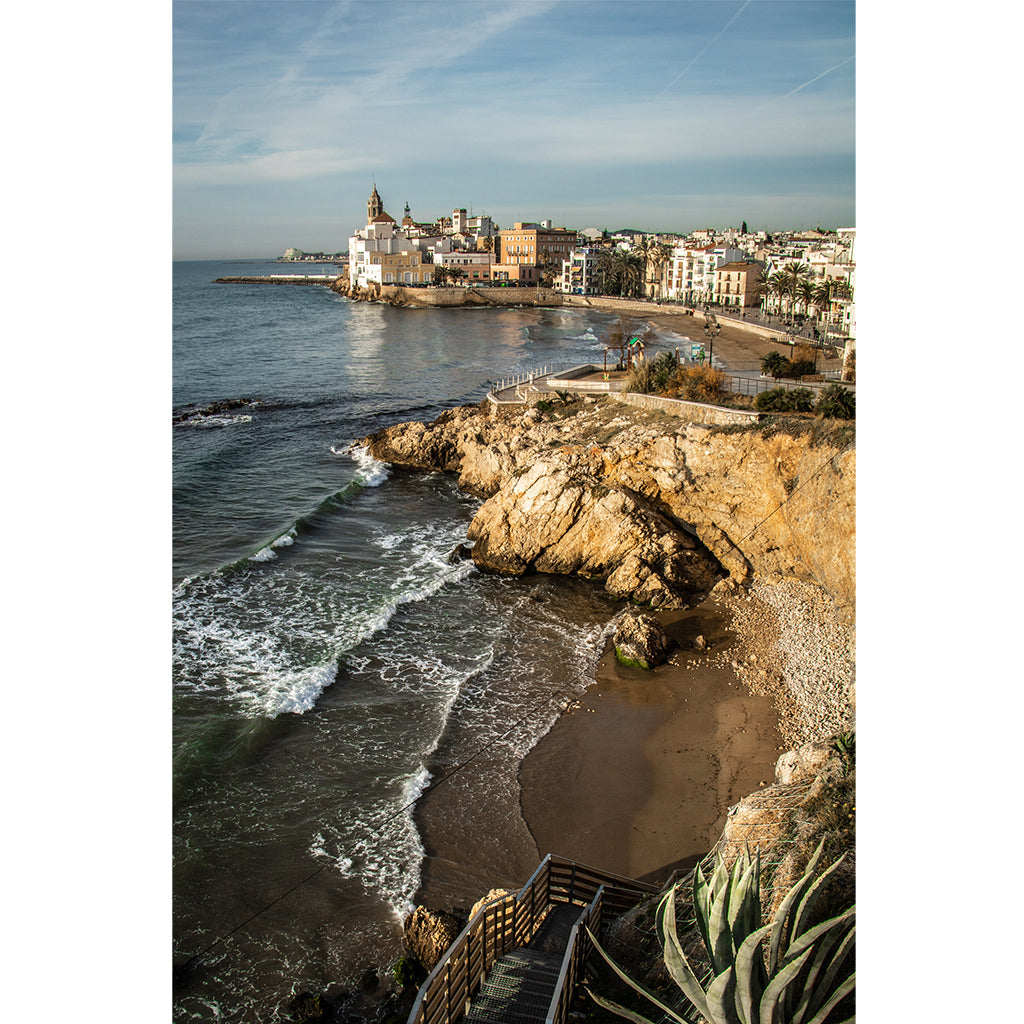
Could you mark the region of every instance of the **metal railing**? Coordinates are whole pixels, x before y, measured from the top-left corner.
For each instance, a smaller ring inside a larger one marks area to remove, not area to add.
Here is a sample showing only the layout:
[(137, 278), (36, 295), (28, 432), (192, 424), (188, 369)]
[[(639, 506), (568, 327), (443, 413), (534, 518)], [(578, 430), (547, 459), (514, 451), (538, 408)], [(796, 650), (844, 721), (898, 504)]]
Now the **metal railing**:
[(658, 891), (657, 887), (594, 869), (548, 854), (519, 893), (501, 896), (481, 907), (453, 943), (421, 987), (406, 1024), (453, 1024), (461, 1020), (490, 967), (503, 955), (529, 943), (553, 905), (576, 904), (588, 909), (571, 931), (559, 981), (548, 1014), (548, 1021), (564, 1022), (575, 985), (590, 950), (589, 939), (581, 925), (597, 916), (593, 931), (600, 927), (600, 915), (606, 911), (616, 916), (635, 905), (640, 898)]
[(592, 901), (571, 930), (552, 1001), (545, 1019), (545, 1024), (566, 1024), (577, 985), (583, 976), (586, 962), (594, 948), (588, 929), (595, 934), (600, 933), (606, 888), (603, 884), (598, 889)]
[(538, 369), (522, 372), (508, 378), (504, 378), (492, 384), (490, 390), (492, 394), (517, 386), (523, 383), (532, 383), (535, 378), (545, 376), (554, 368), (548, 367), (544, 367)]

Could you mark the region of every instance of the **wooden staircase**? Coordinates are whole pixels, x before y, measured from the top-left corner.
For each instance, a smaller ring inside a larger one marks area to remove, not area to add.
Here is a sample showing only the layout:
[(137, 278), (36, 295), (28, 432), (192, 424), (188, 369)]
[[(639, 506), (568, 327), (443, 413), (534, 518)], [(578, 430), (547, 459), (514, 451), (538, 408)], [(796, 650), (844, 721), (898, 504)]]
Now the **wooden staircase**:
[(565, 1024), (574, 993), (592, 946), (586, 929), (599, 934), (603, 915), (617, 916), (657, 890), (654, 886), (610, 874), (548, 855), (520, 893), (497, 898), (480, 909), (421, 987), (407, 1024), (540, 1024)]

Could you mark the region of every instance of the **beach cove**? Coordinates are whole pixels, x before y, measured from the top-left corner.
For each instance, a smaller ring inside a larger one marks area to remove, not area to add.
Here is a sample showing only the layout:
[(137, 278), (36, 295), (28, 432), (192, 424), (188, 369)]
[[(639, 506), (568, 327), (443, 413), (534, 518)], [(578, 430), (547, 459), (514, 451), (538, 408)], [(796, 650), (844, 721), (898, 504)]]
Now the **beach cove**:
[[(492, 568), (505, 569), (524, 545), (523, 563), (593, 566), (596, 552), (556, 553), (556, 539), (530, 548), (530, 517), (549, 524), (572, 486), (587, 487), (590, 473), (643, 490), (642, 478), (672, 475), (667, 435), (692, 473), (708, 463), (748, 466), (747, 499), (756, 518), (787, 497), (782, 477), (812, 461), (832, 465), (837, 475), (793, 511), (792, 521), (755, 542), (741, 514), (723, 512), (714, 487), (689, 510), (701, 539), (732, 564), (733, 574), (689, 606), (654, 611), (677, 646), (669, 661), (650, 672), (623, 667), (606, 648), (594, 670), (593, 683), (526, 756), (518, 775), (521, 809), (528, 833), (508, 842), (509, 861), (522, 863), (552, 853), (620, 874), (656, 883), (702, 859), (721, 837), (731, 806), (775, 781), (776, 763), (785, 750), (827, 737), (853, 721), (852, 450), (820, 450), (791, 438), (762, 441), (757, 434), (742, 440), (683, 423), (670, 424), (602, 400), (585, 399), (570, 412), (538, 418), (513, 411), (454, 410), (433, 425), (410, 425), (409, 447), (402, 448), (402, 425), (366, 441), (377, 456), (400, 463), (408, 450), (420, 469), (431, 463), (458, 474), (461, 485), (501, 505), (489, 516), (486, 503), (468, 532), (485, 551), (479, 562), (485, 568), (493, 547), (503, 552)], [(460, 858), (461, 830), (472, 806), (453, 819), (443, 788), (425, 793), (416, 812), (428, 852), (419, 899), (424, 905), (454, 909), (467, 900), (464, 883), (476, 875)], [(728, 493), (742, 502), (745, 481), (733, 474)], [(547, 496), (544, 481), (578, 473)], [(620, 574), (610, 562), (602, 570), (609, 590)], [(519, 478), (530, 500), (496, 496), (515, 492)], [(499, 529), (497, 543), (480, 544), (490, 526)], [(566, 536), (589, 529), (580, 522), (562, 526)], [(798, 550), (809, 542), (818, 549), (816, 562)], [(496, 855), (490, 877), (502, 877), (500, 857)], [(660, 492), (657, 503), (664, 509), (670, 499)], [(572, 453), (558, 460), (550, 449)], [(481, 876), (475, 896), (487, 891)], [(521, 586), (537, 578), (526, 571)]]

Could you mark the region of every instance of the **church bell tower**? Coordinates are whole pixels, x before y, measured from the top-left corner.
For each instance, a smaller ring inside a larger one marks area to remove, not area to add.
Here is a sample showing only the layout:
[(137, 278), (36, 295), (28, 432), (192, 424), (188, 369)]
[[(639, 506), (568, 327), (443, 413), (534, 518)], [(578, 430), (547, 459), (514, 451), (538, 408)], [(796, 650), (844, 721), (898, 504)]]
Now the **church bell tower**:
[(381, 198), (378, 194), (375, 183), (373, 189), (367, 204), (367, 223), (372, 223), (376, 217), (380, 215), (383, 211), (383, 206)]

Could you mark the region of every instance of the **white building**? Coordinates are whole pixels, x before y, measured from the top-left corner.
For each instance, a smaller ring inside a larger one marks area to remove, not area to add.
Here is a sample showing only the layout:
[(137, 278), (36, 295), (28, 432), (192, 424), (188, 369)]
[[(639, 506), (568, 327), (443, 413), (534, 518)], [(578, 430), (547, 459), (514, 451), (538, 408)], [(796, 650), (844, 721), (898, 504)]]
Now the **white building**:
[(562, 264), (562, 274), (554, 283), (554, 289), (570, 294), (587, 295), (600, 294), (599, 279), (597, 272), (599, 251), (586, 247), (574, 249)]
[(696, 304), (714, 301), (715, 289), (715, 270), (724, 264), (744, 260), (747, 256), (745, 250), (711, 244), (704, 246), (684, 244), (675, 248), (665, 266), (665, 288), (664, 295), (666, 299)]
[[(428, 235), (401, 228), (384, 209), (375, 185), (367, 204), (367, 224), (349, 238), (349, 275), (351, 288), (364, 288), (372, 282), (381, 283), (382, 273), (386, 279), (385, 264), (412, 263), (412, 254), (417, 256), (416, 266), (423, 264), (423, 255), (428, 251), (435, 253), (452, 251), (450, 238)], [(389, 261), (376, 257), (395, 256), (409, 256), (409, 260)]]

